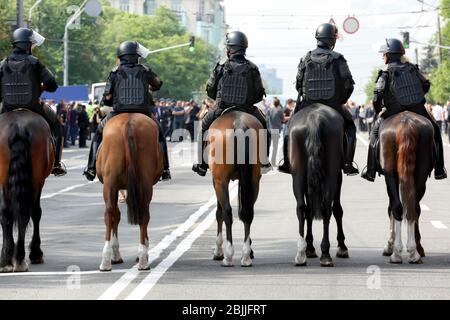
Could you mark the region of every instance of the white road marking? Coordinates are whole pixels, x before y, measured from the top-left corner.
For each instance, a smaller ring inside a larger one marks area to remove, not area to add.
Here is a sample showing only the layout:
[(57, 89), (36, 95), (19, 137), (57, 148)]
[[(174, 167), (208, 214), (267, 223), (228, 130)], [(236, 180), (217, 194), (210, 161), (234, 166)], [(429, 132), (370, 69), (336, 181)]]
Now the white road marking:
[(447, 147), (450, 147), (450, 144), (443, 142), (443, 145)]
[(77, 165), (79, 166), (68, 167), (67, 170), (77, 170), (82, 169), (86, 166), (84, 165)]
[[(154, 261), (175, 241), (193, 226), (211, 207), (215, 205), (217, 201), (214, 195), (206, 204), (201, 207), (193, 214), (181, 225), (169, 235), (167, 236), (153, 248), (149, 252), (149, 261), (150, 265)], [(115, 300), (120, 294), (140, 273), (136, 265), (130, 269), (117, 281), (106, 290), (97, 300)], [(237, 182), (234, 182), (231, 186), (232, 190), (237, 187)]]
[(356, 136), (358, 140), (364, 144), (364, 146), (367, 146), (365, 147), (369, 146), (369, 142), (358, 133), (357, 132)]
[(431, 211), (431, 210), (427, 205), (423, 204), (420, 205), (422, 211)]
[[(215, 221), (216, 210), (214, 208), (208, 215), (176, 248), (175, 250), (171, 252), (167, 258), (163, 260), (160, 264), (150, 271), (150, 274), (127, 296), (126, 300), (142, 300), (150, 291), (154, 287), (158, 281), (173, 264), (186, 252), (190, 249), (192, 245)], [(238, 188), (234, 188), (230, 194), (230, 201), (237, 197), (238, 192)]]
[(447, 230), (449, 228), (441, 221), (431, 221), (431, 224), (437, 229), (443, 230)]
[(54, 193), (49, 194), (45, 195), (42, 196), (41, 199), (49, 199), (61, 194), (63, 194), (73, 190), (76, 189), (92, 184), (96, 183), (100, 180), (94, 180), (94, 181), (82, 184), (80, 184), (68, 187)]
[(84, 154), (82, 155), (80, 155), (65, 159), (60, 160), (64, 162), (66, 162), (67, 161), (80, 159), (85, 158), (88, 156)]
[[(9, 273), (0, 273), (0, 278), (3, 277), (18, 277), (37, 276), (61, 276), (82, 275), (102, 274), (106, 274), (108, 273), (101, 272), (98, 270), (93, 270), (95, 271), (91, 271), (69, 272), (39, 272)], [(128, 271), (128, 269), (118, 269), (111, 272), (116, 273), (124, 273)]]

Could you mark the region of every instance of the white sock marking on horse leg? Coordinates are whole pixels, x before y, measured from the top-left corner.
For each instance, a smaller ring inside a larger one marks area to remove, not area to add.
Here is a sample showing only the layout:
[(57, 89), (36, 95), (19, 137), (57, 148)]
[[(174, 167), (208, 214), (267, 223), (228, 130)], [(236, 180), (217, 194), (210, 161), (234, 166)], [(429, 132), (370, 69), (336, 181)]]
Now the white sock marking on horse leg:
[(300, 238), (298, 242), (298, 252), (296, 257), (295, 260), (296, 265), (300, 266), (305, 265), (307, 261), (307, 257), (306, 252), (307, 244), (304, 238), (300, 236)]
[(402, 249), (402, 234), (401, 236), (402, 221), (395, 221), (395, 236), (394, 251), (391, 257), (391, 262), (394, 263), (402, 263), (402, 255), (401, 257)]
[(217, 257), (222, 257), (224, 256), (223, 245), (223, 237), (222, 233), (219, 233), (216, 240), (216, 247), (214, 251), (214, 256)]
[(241, 266), (245, 267), (249, 267), (252, 266), (251, 252), (252, 250), (250, 242), (250, 237), (244, 242), (242, 258), (241, 262)]
[(138, 266), (138, 270), (140, 271), (149, 270), (150, 268), (149, 262), (148, 247), (149, 246), (145, 245), (140, 244), (139, 246), (138, 253), (139, 261)]
[(415, 222), (413, 221), (408, 221), (408, 235), (407, 250), (409, 254), (408, 262), (411, 263), (416, 263), (420, 261), (421, 260), (421, 256), (419, 254), (417, 250), (417, 246), (415, 236)]
[(119, 249), (119, 241), (117, 236), (113, 235), (112, 238), (112, 260), (113, 262), (117, 262), (121, 260), (122, 260)]
[(224, 266), (233, 266), (234, 247), (233, 246), (231, 242), (227, 241), (225, 247), (225, 251), (224, 258), (223, 262)]
[(394, 249), (395, 235), (395, 220), (393, 216), (391, 214), (390, 219), (390, 224), (389, 237), (388, 242), (384, 250), (384, 253), (388, 255), (392, 255)]
[(13, 268), (13, 272), (28, 272), (29, 268), (28, 264), (25, 259), (19, 264), (15, 261), (14, 260)]
[(106, 241), (104, 247), (102, 254), (102, 262), (99, 268), (101, 272), (102, 271), (111, 271), (112, 269), (111, 259), (112, 255), (112, 250), (110, 241)]

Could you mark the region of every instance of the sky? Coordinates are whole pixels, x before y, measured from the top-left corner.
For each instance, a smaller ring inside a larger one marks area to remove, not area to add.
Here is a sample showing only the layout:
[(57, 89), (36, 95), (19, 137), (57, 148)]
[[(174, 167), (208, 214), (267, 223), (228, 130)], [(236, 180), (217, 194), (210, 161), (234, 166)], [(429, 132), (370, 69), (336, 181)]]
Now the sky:
[[(359, 103), (364, 103), (366, 98), (364, 91), (364, 87), (369, 80), (373, 69), (380, 68), (383, 64), (381, 55), (378, 51), (385, 38), (397, 38), (402, 39), (401, 31), (409, 31), (411, 40), (424, 43), (428, 43), (437, 30), (437, 11), (432, 9), (439, 5), (439, 0), (425, 0), (425, 5), (416, 0), (254, 0), (224, 0), (227, 23), (230, 27), (230, 31), (239, 30), (245, 33), (249, 39), (249, 48), (247, 52), (247, 57), (258, 65), (264, 65), (268, 67), (277, 69), (278, 76), (284, 80), (284, 93), (296, 97), (296, 92), (294, 83), (299, 61), (307, 52), (314, 49), (316, 45), (316, 41), (314, 37), (317, 26), (333, 18), (337, 24), (343, 37), (337, 42), (335, 50), (343, 54), (347, 60), (356, 83), (354, 95), (350, 99)], [(360, 29), (355, 35), (347, 34), (343, 29), (343, 21), (350, 16), (354, 16), (360, 21)], [(416, 45), (411, 43), (411, 48), (407, 50), (407, 55), (412, 62), (416, 61), (415, 51)], [(424, 54), (423, 46), (419, 46), (419, 58)]]

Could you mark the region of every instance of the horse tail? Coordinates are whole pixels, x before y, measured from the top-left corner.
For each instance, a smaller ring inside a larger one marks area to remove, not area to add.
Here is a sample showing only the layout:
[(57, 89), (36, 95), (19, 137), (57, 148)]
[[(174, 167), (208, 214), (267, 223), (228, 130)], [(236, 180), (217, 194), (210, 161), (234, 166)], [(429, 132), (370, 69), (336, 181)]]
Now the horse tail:
[(141, 222), (141, 218), (144, 212), (143, 204), (145, 200), (144, 197), (144, 190), (140, 187), (138, 169), (139, 168), (137, 150), (137, 144), (133, 124), (130, 120), (126, 126), (126, 135), (128, 144), (127, 151), (128, 168), (127, 195), (126, 204), (127, 202), (127, 215), (129, 224), (134, 225), (139, 225)]
[(10, 131), (10, 135), (8, 141), (10, 152), (9, 169), (7, 189), (7, 194), (10, 202), (9, 204), (12, 209), (14, 223), (19, 225), (20, 228), (24, 228), (29, 222), (32, 206), (32, 196), (33, 192), (32, 187), (32, 173), (31, 144), (31, 135), (27, 129), (16, 124), (13, 124)]
[(305, 146), (307, 155), (306, 165), (307, 169), (307, 174), (308, 196), (309, 201), (308, 206), (311, 208), (310, 213), (314, 219), (323, 219), (323, 212), (325, 212), (325, 206), (327, 197), (326, 190), (323, 184), (325, 180), (325, 151), (323, 147), (322, 137), (323, 133), (324, 125), (323, 121), (321, 121), (319, 116), (314, 115), (308, 119), (308, 133), (306, 136)]
[[(244, 155), (245, 153), (245, 161), (243, 164), (237, 163), (237, 169), (239, 177), (238, 193), (239, 195), (239, 218), (242, 222), (247, 223), (252, 223), (254, 216), (254, 203), (253, 194), (254, 194), (252, 182), (253, 180), (253, 166), (250, 162), (250, 139), (247, 135), (245, 138)], [(247, 128), (242, 124), (240, 129), (246, 132)]]
[(415, 176), (414, 178), (416, 163), (416, 148), (418, 141), (418, 130), (413, 120), (407, 119), (402, 123), (396, 133), (396, 144), (398, 145), (397, 158), (397, 168), (400, 185), (400, 193), (404, 208), (406, 212), (406, 218), (411, 221), (416, 221), (418, 217), (416, 210), (416, 197)]

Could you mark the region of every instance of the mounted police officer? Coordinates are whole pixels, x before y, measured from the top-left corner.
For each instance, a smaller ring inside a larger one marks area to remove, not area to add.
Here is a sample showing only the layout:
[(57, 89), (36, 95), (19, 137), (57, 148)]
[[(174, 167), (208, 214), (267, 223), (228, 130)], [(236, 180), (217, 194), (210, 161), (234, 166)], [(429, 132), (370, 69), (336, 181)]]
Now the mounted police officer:
[(375, 179), (377, 171), (377, 147), (379, 135), (379, 129), (383, 120), (401, 112), (406, 111), (414, 112), (430, 120), (434, 128), (434, 138), (437, 151), (437, 159), (435, 165), (435, 178), (438, 180), (447, 179), (447, 174), (444, 165), (443, 145), (440, 128), (436, 122), (430, 115), (425, 108), (425, 94), (429, 91), (431, 84), (420, 72), (417, 66), (405, 61), (404, 57), (405, 53), (404, 47), (401, 41), (396, 39), (387, 39), (380, 51), (383, 55), (384, 60), (388, 67), (384, 70), (380, 70), (374, 93), (373, 104), (378, 117), (372, 130), (370, 140), (367, 168), (362, 172), (362, 177), (367, 180), (373, 182)]
[[(326, 23), (319, 26), (316, 32), (317, 46), (315, 50), (308, 52), (306, 56), (301, 59), (298, 69), (296, 88), (299, 94), (296, 108), (294, 113), (315, 103), (324, 104), (334, 109), (341, 114), (345, 122), (345, 136), (344, 143), (345, 155), (343, 172), (350, 176), (359, 174), (359, 170), (352, 165), (356, 147), (356, 128), (351, 115), (344, 107), (354, 90), (354, 82), (346, 60), (340, 53), (333, 51), (338, 35), (338, 30), (336, 26), (330, 23)], [(287, 149), (288, 145), (288, 136), (284, 137), (284, 163), (279, 167), (279, 171), (290, 174), (291, 172)]]
[[(258, 119), (267, 131), (267, 126), (265, 116), (254, 105), (263, 100), (265, 92), (258, 67), (245, 57), (248, 46), (248, 40), (245, 34), (238, 31), (227, 33), (226, 40), (227, 53), (228, 59), (222, 64), (218, 62), (207, 84), (207, 93), (210, 98), (216, 100), (217, 108), (210, 110), (202, 121), (202, 137), (214, 121), (228, 109), (233, 107), (237, 107), (241, 110), (253, 115)], [(203, 152), (205, 144), (200, 137), (202, 155), (201, 164), (194, 164), (192, 170), (201, 176), (205, 176), (208, 169), (208, 165), (203, 156)], [(267, 133), (267, 156), (269, 155), (270, 135)], [(270, 162), (262, 166), (265, 171), (271, 168)]]
[(137, 42), (127, 41), (121, 44), (117, 51), (117, 56), (120, 61), (120, 65), (111, 71), (108, 78), (102, 102), (105, 105), (113, 107), (113, 111), (108, 114), (101, 122), (93, 138), (90, 151), (88, 165), (83, 174), (91, 181), (95, 179), (96, 173), (96, 160), (97, 152), (103, 137), (103, 129), (107, 121), (116, 115), (122, 113), (142, 113), (152, 118), (157, 123), (160, 130), (159, 137), (159, 142), (164, 155), (164, 171), (161, 180), (171, 180), (166, 140), (157, 120), (152, 117), (152, 109), (155, 105), (150, 91), (156, 91), (160, 89), (163, 83), (151, 69), (139, 63), (139, 57), (145, 58), (149, 53), (147, 49)]
[(27, 109), (37, 113), (43, 116), (49, 124), (53, 138), (55, 142), (55, 160), (52, 172), (55, 176), (62, 176), (67, 173), (61, 163), (61, 158), (63, 143), (63, 134), (62, 126), (56, 114), (51, 108), (40, 101), (40, 97), (43, 91), (54, 92), (59, 88), (53, 75), (36, 57), (32, 55), (32, 49), (36, 46), (41, 46), (46, 39), (37, 32), (27, 28), (20, 28), (15, 30), (12, 36), (12, 42), (13, 50), (12, 54), (1, 62), (0, 67), (0, 101), (2, 105), (1, 113), (12, 111), (19, 109)]

